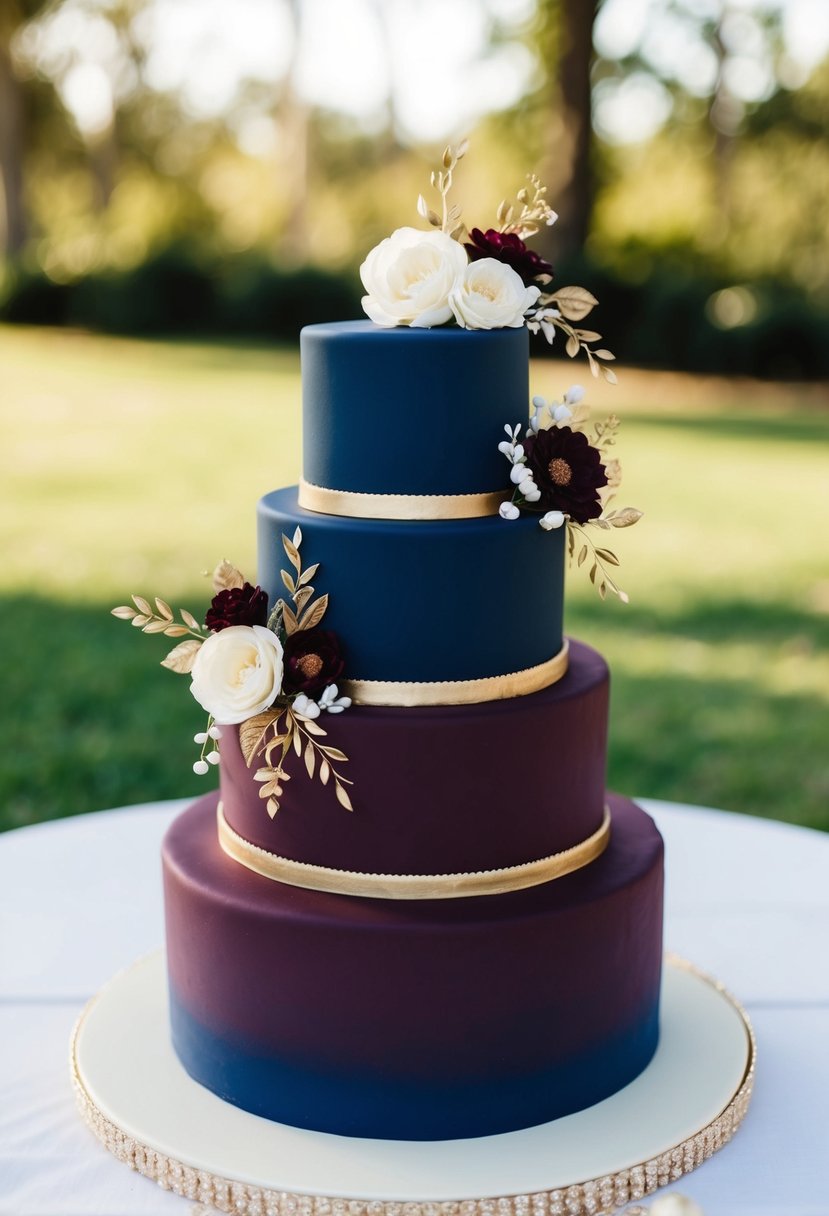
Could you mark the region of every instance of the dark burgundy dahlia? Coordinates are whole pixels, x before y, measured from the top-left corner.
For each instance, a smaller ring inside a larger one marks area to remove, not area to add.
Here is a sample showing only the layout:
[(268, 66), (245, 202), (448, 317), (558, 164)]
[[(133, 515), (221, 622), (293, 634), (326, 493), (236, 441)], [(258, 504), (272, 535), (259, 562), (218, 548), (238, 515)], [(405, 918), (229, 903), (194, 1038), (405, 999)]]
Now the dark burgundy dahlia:
[(340, 680), (344, 670), (344, 660), (339, 640), (335, 633), (319, 628), (297, 631), (287, 638), (284, 647), (284, 662), (283, 691), (289, 694), (302, 693), (312, 697), (323, 691), (325, 687)]
[(514, 233), (503, 233), (491, 228), (484, 233), (475, 227), (470, 233), (471, 241), (464, 246), (472, 261), (487, 257), (495, 258), (509, 266), (519, 274), (525, 284), (529, 286), (540, 274), (552, 274), (552, 265), (528, 248), (522, 238)]
[(543, 430), (523, 441), (527, 466), (532, 471), (536, 485), (542, 496), (534, 506), (542, 511), (559, 510), (569, 515), (574, 522), (583, 524), (601, 514), (602, 504), (597, 490), (607, 485), (608, 479), (599, 451), (591, 446), (585, 434), (565, 426)]
[(267, 624), (268, 602), (267, 594), (259, 587), (246, 582), (241, 588), (231, 588), (223, 590), (214, 597), (205, 618), (205, 626), (214, 633), (231, 626), (242, 625), (263, 625)]

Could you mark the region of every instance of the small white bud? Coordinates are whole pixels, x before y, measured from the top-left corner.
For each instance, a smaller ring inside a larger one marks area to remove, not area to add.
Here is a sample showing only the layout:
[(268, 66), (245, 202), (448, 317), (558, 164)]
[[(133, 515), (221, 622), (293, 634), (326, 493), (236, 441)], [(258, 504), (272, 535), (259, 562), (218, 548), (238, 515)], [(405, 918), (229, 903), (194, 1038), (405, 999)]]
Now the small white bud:
[(193, 736), (193, 740), (195, 744), (201, 745), (206, 742), (208, 737), (207, 733), (203, 732), (199, 732)]
[(525, 451), (523, 445), (519, 443), (515, 445), (513, 459), (515, 463), (523, 462), (525, 458)]
[(583, 398), (585, 394), (585, 390), (583, 386), (577, 384), (570, 386), (564, 395), (565, 403), (573, 405), (579, 403)]
[(545, 530), (552, 530), (560, 528), (565, 523), (565, 515), (560, 511), (554, 510), (546, 513), (539, 521), (541, 527)]
[(219, 727), (215, 725), (210, 727), (208, 733), (209, 737), (214, 740), (218, 740), (222, 737), (222, 733)]
[(201, 776), (206, 774), (209, 770), (209, 764), (204, 760), (200, 759), (194, 763), (192, 767), (194, 773)]
[(534, 484), (528, 490), (522, 491), (527, 502), (534, 503), (540, 500), (541, 492)]
[(503, 441), (498, 444), (498, 451), (507, 456), (511, 461), (514, 454), (514, 446), (512, 442)]
[(525, 479), (527, 475), (527, 470), (523, 464), (515, 464), (510, 472), (510, 479), (513, 484), (517, 485)]
[(535, 490), (536, 486), (531, 474), (525, 477), (518, 485), (519, 492), (526, 497), (531, 492)]
[(503, 502), (499, 508), (499, 513), (500, 517), (506, 520), (514, 520), (518, 518), (520, 513), (518, 508), (513, 502)]
[(532, 404), (535, 409), (542, 409), (546, 406), (546, 401), (544, 397), (540, 396), (534, 396), (532, 399)]
[(220, 754), (216, 749), (207, 754), (206, 759), (209, 764), (214, 766), (219, 764), (220, 758)]
[(567, 424), (572, 418), (572, 411), (566, 405), (560, 404), (551, 410), (552, 416), (554, 421), (557, 426), (561, 426)]

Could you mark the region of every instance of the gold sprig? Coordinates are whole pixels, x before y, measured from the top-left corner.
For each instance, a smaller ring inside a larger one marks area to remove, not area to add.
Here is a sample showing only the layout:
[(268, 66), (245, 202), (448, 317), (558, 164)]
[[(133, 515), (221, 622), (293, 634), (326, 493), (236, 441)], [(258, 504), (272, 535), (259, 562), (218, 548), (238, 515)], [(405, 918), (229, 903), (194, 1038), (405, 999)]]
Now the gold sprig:
[[(587, 358), (591, 373), (596, 378), (600, 373), (608, 383), (617, 384), (617, 375), (606, 364), (615, 360), (615, 355), (606, 348), (593, 349), (592, 344), (603, 340), (600, 333), (576, 327), (575, 323), (585, 319), (599, 301), (586, 289), (572, 285), (540, 296), (534, 309), (528, 315), (528, 327), (534, 332), (548, 328), (561, 330), (566, 336), (565, 351), (569, 357), (574, 358), (583, 350)], [(552, 342), (552, 333), (548, 337)]]
[(127, 605), (117, 607), (111, 610), (111, 614), (119, 619), (127, 621), (146, 634), (162, 634), (170, 638), (187, 637), (191, 639), (178, 645), (161, 661), (161, 665), (177, 673), (186, 674), (190, 672), (199, 649), (208, 632), (206, 626), (200, 624), (188, 610), (179, 609), (180, 622), (176, 622), (174, 612), (168, 603), (159, 597), (154, 598), (155, 609), (143, 596), (132, 595), (134, 607)]
[(281, 598), (277, 606), (286, 635), (313, 628), (320, 624), (328, 608), (329, 598), (327, 593), (314, 600), (314, 589), (310, 581), (319, 569), (319, 562), (303, 570), (299, 549), (302, 541), (301, 527), (297, 526), (292, 538), (282, 535), (283, 548), (296, 573), (293, 577), (286, 569), (280, 569), (282, 581), (292, 600), (293, 607)]
[(439, 214), (431, 208), (422, 194), (417, 197), (417, 213), (431, 225), (450, 235), (453, 239), (461, 240), (466, 230), (465, 226), (461, 220), (462, 210), (458, 204), (449, 205), (449, 195), (453, 184), (455, 169), (468, 150), (468, 141), (464, 140), (457, 146), (447, 145), (442, 155), (442, 168), (431, 173), (430, 181), (433, 188), (437, 190), (441, 199), (441, 213)]
[[(239, 731), (240, 745), (248, 768), (257, 756), (264, 755), (266, 764), (255, 771), (254, 780), (261, 783), (260, 798), (267, 801), (267, 811), (272, 819), (278, 812), (283, 791), (282, 782), (289, 780), (291, 775), (284, 769), (285, 761), (292, 750), (304, 762), (309, 778), (316, 776), (324, 786), (333, 778), (337, 800), (347, 811), (353, 809), (350, 797), (345, 787), (354, 783), (342, 775), (334, 765), (348, 762), (348, 758), (341, 750), (318, 741), (327, 737), (327, 732), (314, 720), (287, 706), (265, 712), (242, 723)], [(284, 713), (284, 729), (280, 732), (279, 725)], [(274, 757), (278, 750), (279, 756), (275, 762)]]
[[(506, 199), (502, 200), (497, 210), (496, 219), (499, 231), (503, 233), (513, 233), (524, 239), (536, 234), (542, 226), (551, 226), (558, 217), (556, 212), (551, 208), (546, 198), (546, 188), (535, 173), (527, 174), (531, 189), (523, 187), (517, 192), (515, 205)], [(521, 209), (514, 219), (516, 203)], [(539, 276), (544, 281), (549, 281), (549, 276)]]

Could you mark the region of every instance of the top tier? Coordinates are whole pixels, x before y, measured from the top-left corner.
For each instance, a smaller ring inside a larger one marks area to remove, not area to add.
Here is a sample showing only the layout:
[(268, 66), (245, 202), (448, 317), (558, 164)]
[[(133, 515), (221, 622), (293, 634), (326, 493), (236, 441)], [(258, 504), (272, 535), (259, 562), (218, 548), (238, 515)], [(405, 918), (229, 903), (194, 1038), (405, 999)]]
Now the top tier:
[(322, 488), (370, 494), (445, 495), (498, 493), (505, 487), (504, 457), (496, 449), (505, 425), (526, 417), (528, 409), (528, 334), (525, 327), (476, 331), (457, 328), (418, 329), (405, 327), (383, 329), (368, 321), (312, 325), (301, 332), (303, 399), (303, 474), (305, 481)]

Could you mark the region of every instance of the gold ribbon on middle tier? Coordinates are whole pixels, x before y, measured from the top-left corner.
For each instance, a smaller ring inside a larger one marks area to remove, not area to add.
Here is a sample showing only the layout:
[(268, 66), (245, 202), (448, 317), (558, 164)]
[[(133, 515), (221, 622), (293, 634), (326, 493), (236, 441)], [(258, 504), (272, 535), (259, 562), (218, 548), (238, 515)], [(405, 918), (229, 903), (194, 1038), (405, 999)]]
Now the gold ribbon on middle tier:
[(359, 705), (408, 707), (476, 704), (526, 695), (543, 689), (555, 683), (565, 675), (568, 668), (569, 645), (566, 638), (560, 651), (549, 660), (529, 668), (500, 675), (464, 680), (436, 681), (387, 681), (354, 679), (342, 682), (341, 690)]
[(223, 806), (220, 801), (217, 808), (217, 828), (220, 847), (231, 858), (256, 873), (283, 884), (315, 890), (366, 898), (413, 900), (450, 899), (504, 894), (544, 884), (583, 868), (600, 857), (609, 843), (611, 827), (610, 810), (605, 806), (602, 823), (591, 835), (572, 847), (530, 862), (484, 871), (435, 874), (383, 874), (349, 871), (296, 861), (270, 852), (246, 840), (231, 827), (225, 818)]

